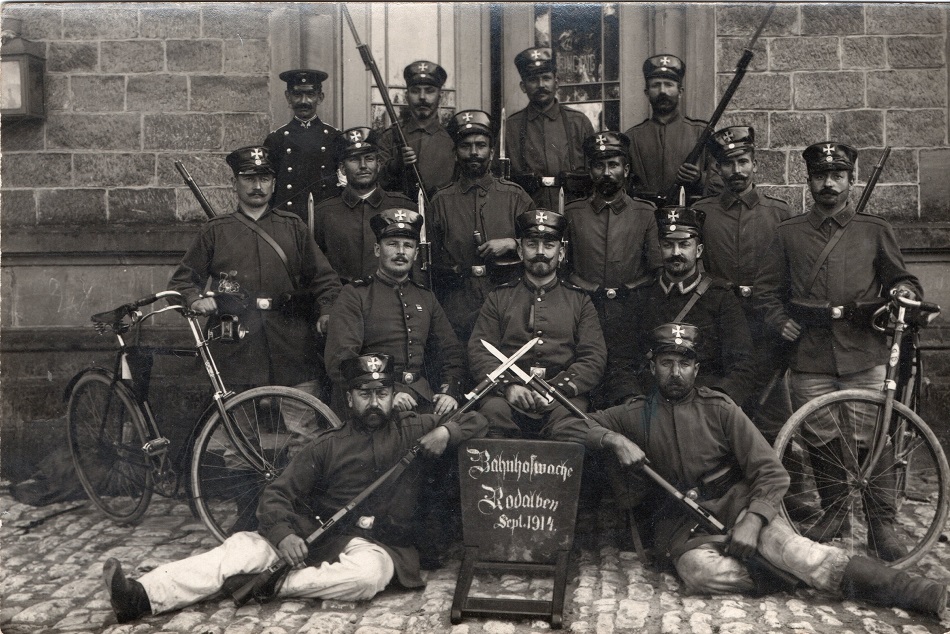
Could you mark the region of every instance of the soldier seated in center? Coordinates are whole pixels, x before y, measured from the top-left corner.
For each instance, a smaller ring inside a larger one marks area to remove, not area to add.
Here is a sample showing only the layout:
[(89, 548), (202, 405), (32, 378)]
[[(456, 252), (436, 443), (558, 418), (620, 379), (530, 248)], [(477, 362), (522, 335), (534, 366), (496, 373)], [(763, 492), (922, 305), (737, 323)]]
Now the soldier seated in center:
[[(542, 377), (570, 398), (583, 412), (589, 408), (589, 393), (601, 380), (606, 362), (606, 349), (597, 313), (589, 296), (581, 289), (558, 277), (558, 267), (565, 255), (562, 238), (568, 221), (561, 215), (542, 208), (520, 214), (516, 221), (517, 251), (524, 265), (524, 277), (500, 286), (489, 294), (479, 313), (468, 347), (471, 370), (475, 377), (481, 377), (497, 367), (498, 360), (482, 345), (481, 339), (491, 343), (507, 356), (536, 336), (539, 340), (517, 363), (523, 370)], [(548, 402), (520, 383), (503, 379), (496, 393), (484, 398), (480, 411), (489, 419), (489, 437), (545, 437), (550, 424), (568, 415), (567, 409), (555, 402)]]

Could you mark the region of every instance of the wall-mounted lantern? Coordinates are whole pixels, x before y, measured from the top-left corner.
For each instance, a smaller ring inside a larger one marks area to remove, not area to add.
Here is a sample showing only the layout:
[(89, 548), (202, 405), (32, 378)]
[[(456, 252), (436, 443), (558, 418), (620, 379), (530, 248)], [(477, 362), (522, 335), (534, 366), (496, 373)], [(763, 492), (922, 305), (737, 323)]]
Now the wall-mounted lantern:
[(20, 37), (22, 21), (16, 18), (3, 19), (2, 32), (2, 47), (0, 47), (0, 115), (4, 119), (43, 119), (45, 115), (44, 92), (45, 61), (43, 44), (30, 41)]

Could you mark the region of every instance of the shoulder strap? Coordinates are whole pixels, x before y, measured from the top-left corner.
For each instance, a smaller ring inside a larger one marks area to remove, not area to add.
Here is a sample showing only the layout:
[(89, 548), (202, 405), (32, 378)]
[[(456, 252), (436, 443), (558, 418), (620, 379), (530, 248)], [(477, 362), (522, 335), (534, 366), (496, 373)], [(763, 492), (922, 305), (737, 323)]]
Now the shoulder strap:
[(813, 285), (816, 281), (822, 266), (830, 254), (841, 238), (847, 225), (841, 225), (836, 230), (827, 243), (815, 262), (809, 276), (808, 280), (803, 289), (803, 297), (809, 294)]
[(682, 322), (701, 297), (708, 289), (712, 283), (712, 278), (706, 275), (698, 284), (690, 298), (686, 304), (673, 321), (676, 323)]
[(297, 290), (298, 286), (297, 281), (290, 268), (286, 254), (277, 242), (262, 228), (256, 223), (247, 218), (241, 211), (235, 211), (234, 214), (244, 225), (254, 232), (261, 238), (275, 251), (282, 263), (294, 289)]

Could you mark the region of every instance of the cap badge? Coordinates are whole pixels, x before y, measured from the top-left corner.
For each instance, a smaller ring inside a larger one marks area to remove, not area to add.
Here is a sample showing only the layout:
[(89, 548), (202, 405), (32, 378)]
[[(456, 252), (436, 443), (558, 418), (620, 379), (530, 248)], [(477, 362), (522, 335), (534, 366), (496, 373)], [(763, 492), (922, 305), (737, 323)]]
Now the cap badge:
[(370, 357), (367, 363), (367, 367), (370, 371), (374, 373), (374, 377), (372, 378), (379, 378), (375, 376), (375, 374), (381, 369), (382, 365), (381, 360), (377, 357)]
[(301, 76), (300, 81), (300, 83), (302, 83), (306, 84), (307, 82), (307, 77), (305, 76)]
[(606, 143), (607, 139), (605, 135), (601, 134), (596, 137), (596, 141), (597, 143), (602, 145)]
[(668, 57), (664, 56), (659, 60), (661, 65), (664, 66), (668, 66), (671, 62), (672, 60)]
[(428, 67), (428, 63), (421, 63), (418, 67), (419, 71), (423, 72), (427, 71)]
[(465, 113), (462, 115), (462, 119), (467, 122), (471, 121), (473, 117), (474, 116), (470, 113)]
[(542, 212), (538, 212), (536, 215), (536, 222), (540, 224), (542, 224), (546, 222), (548, 218), (546, 214)]
[(259, 148), (254, 148), (251, 152), (251, 156), (256, 160), (263, 158), (263, 151)]
[(358, 142), (362, 141), (362, 135), (360, 131), (355, 130), (350, 133), (350, 140), (355, 143)]
[(725, 131), (724, 131), (722, 135), (721, 134), (723, 140), (727, 143), (731, 143), (733, 141), (733, 137), (731, 131), (727, 130)]
[(672, 334), (674, 338), (675, 343), (679, 345), (683, 343), (682, 335), (686, 333), (681, 326), (677, 325), (672, 328)]
[(832, 155), (834, 151), (834, 146), (831, 144), (827, 144), (823, 147), (822, 151), (827, 157), (831, 158)]
[(400, 210), (394, 214), (394, 215), (397, 221), (402, 221), (406, 219), (407, 215), (404, 211)]
[(531, 58), (535, 60), (539, 59), (541, 55), (541, 53), (539, 50), (535, 50), (530, 53)]
[(679, 212), (675, 209), (673, 209), (668, 212), (668, 218), (669, 222), (673, 223), (677, 221), (679, 216)]

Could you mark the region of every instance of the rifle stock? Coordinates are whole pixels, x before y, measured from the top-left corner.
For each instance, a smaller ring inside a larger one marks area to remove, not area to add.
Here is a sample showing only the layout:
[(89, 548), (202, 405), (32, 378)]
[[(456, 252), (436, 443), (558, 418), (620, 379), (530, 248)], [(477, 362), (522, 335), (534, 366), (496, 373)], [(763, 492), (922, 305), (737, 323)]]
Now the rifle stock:
[(878, 163), (873, 170), (869, 178), (856, 207), (856, 213), (861, 213), (866, 206), (876, 185), (882, 171), (889, 157), (891, 150), (891, 146), (885, 146), (881, 157)]
[(195, 197), (197, 201), (209, 219), (214, 218), (217, 214), (199, 187), (183, 164), (181, 160), (175, 160), (174, 163), (176, 169), (182, 177), (189, 188)]

